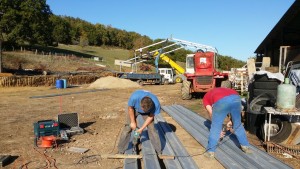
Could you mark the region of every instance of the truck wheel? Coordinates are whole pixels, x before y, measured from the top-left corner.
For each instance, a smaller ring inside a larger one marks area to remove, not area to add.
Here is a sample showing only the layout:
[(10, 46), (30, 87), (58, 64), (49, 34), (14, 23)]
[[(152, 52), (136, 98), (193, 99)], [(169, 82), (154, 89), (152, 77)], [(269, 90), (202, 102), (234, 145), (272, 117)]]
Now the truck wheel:
[(143, 80), (138, 80), (137, 83), (142, 86), (144, 85), (144, 84)]
[(183, 100), (190, 100), (192, 97), (190, 90), (191, 84), (191, 82), (186, 80), (184, 80), (182, 84), (181, 91), (181, 95)]
[(226, 88), (232, 88), (231, 82), (228, 80), (223, 81), (221, 83), (221, 87)]
[(164, 80), (164, 85), (168, 85), (169, 84), (169, 80), (165, 79), (167, 80)]
[[(275, 117), (271, 119), (270, 136), (270, 141), (272, 141), (276, 143), (280, 143), (287, 139), (290, 135), (292, 131), (292, 128), (291, 123), (287, 122), (289, 121), (284, 121), (281, 119), (277, 117)], [(268, 124), (263, 124), (261, 128), (263, 135), (263, 139), (265, 135), (264, 128), (265, 127), (266, 127), (266, 131), (268, 131)]]
[(182, 81), (182, 79), (180, 77), (176, 77), (175, 82), (177, 83), (181, 83)]

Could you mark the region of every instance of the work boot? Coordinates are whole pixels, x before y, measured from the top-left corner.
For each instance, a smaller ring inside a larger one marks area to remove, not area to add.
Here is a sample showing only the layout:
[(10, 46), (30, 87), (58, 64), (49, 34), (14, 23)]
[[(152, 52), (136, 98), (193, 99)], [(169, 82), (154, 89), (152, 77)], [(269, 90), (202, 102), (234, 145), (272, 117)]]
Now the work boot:
[(249, 146), (241, 146), (241, 150), (245, 153), (248, 154), (252, 154), (252, 150), (250, 150)]
[(214, 154), (216, 153), (212, 152), (206, 152), (205, 151), (204, 156), (209, 159), (214, 159)]

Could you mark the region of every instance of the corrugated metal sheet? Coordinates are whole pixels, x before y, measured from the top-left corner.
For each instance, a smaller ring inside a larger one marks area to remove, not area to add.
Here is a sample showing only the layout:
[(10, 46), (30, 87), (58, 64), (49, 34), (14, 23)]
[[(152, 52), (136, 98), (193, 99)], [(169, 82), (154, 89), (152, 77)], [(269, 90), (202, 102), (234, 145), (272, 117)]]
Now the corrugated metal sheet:
[[(122, 168), (127, 169), (138, 169), (138, 164), (137, 159), (130, 159), (128, 158), (124, 160), (124, 167)], [(131, 138), (129, 144), (128, 143), (128, 148), (125, 152), (125, 154), (133, 154), (133, 148), (131, 143), (133, 135), (134, 134), (131, 134)]]
[(188, 153), (173, 131), (168, 124), (163, 118), (160, 114), (155, 116), (155, 120), (156, 126), (159, 132), (163, 149), (163, 154), (166, 155), (174, 155), (175, 159), (174, 160), (170, 160), (168, 159), (164, 160), (164, 165), (165, 163), (166, 168), (171, 169), (171, 168), (178, 169), (182, 168), (185, 169), (187, 168), (192, 169), (198, 169), (198, 167), (192, 158), (193, 157), (190, 157)]
[[(263, 151), (253, 146), (250, 147), (253, 152), (252, 154), (247, 154), (243, 153), (237, 145), (239, 145), (237, 140), (233, 134), (229, 137), (224, 139), (218, 146), (215, 157), (225, 168), (269, 168), (280, 169), (291, 168), (291, 167), (282, 162)], [(208, 138), (209, 130), (208, 128), (210, 123), (205, 119), (197, 114), (179, 105), (174, 105), (170, 106), (164, 106), (161, 108), (171, 116), (195, 138), (202, 146), (206, 147)]]
[[(140, 138), (142, 145), (142, 150), (143, 158), (144, 168), (147, 169), (160, 169), (160, 164), (159, 164), (157, 156), (155, 151), (149, 139), (148, 135), (147, 128), (141, 133), (141, 138)], [(144, 123), (144, 121), (141, 115), (138, 115), (137, 120), (139, 127)]]

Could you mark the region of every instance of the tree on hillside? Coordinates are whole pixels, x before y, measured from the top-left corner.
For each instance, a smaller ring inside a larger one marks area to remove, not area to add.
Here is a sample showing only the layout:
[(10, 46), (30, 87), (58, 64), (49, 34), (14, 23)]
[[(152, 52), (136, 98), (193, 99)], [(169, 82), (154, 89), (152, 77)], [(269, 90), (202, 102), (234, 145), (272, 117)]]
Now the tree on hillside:
[(52, 43), (52, 39), (51, 35), (52, 29), (49, 19), (51, 12), (49, 7), (46, 3), (46, 0), (0, 0), (0, 10), (3, 14), (0, 24), (0, 27), (3, 33), (5, 34), (6, 40), (12, 43), (23, 44), (37, 44), (48, 45)]
[(133, 48), (136, 49), (146, 46), (154, 42), (147, 36), (142, 36), (139, 34), (135, 33), (131, 33), (131, 34), (133, 38)]
[(71, 37), (70, 33), (71, 31), (71, 27), (69, 23), (60, 17), (59, 17), (55, 15), (51, 15), (50, 18), (51, 24), (52, 22), (53, 29), (52, 33), (52, 37), (57, 43), (70, 44), (71, 44)]
[(83, 31), (80, 37), (80, 41), (79, 45), (82, 47), (88, 46), (89, 45), (89, 41), (86, 33)]
[(218, 68), (222, 70), (230, 70), (232, 68), (239, 68), (246, 64), (245, 62), (235, 59), (229, 56), (226, 56), (218, 55), (217, 64), (218, 64)]

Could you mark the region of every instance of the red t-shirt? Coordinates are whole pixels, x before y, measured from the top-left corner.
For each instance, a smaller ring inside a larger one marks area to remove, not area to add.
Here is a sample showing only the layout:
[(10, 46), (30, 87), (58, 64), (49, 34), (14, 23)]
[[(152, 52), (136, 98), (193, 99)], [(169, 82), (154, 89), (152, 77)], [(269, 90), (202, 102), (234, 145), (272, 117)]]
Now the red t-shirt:
[(204, 95), (203, 100), (203, 104), (206, 108), (207, 105), (211, 105), (211, 106), (219, 100), (227, 96), (232, 95), (239, 95), (235, 90), (228, 88), (215, 88), (211, 90)]

